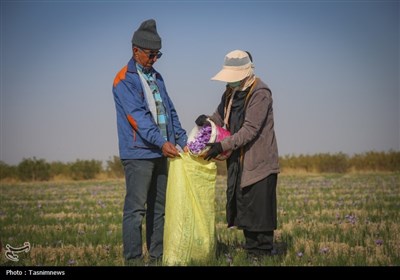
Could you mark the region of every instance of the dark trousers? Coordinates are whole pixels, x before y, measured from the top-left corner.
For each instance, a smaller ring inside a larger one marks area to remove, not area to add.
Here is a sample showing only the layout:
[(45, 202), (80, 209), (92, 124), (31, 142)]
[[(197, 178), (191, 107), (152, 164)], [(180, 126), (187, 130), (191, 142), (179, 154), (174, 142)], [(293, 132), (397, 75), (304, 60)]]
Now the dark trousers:
[(146, 215), (146, 242), (148, 251), (151, 258), (158, 258), (162, 256), (163, 250), (163, 240), (167, 176), (167, 158), (157, 158), (155, 159), (121, 160), (124, 167), (126, 183), (126, 193), (123, 212), (123, 222), (122, 226), (123, 240), (123, 255), (126, 260), (137, 258), (142, 256), (142, 221)]
[(253, 232), (245, 230), (243, 230), (245, 238), (245, 249), (249, 251), (255, 251), (257, 252), (261, 250), (264, 251), (272, 250), (273, 248), (273, 243), (274, 233), (273, 231), (259, 232)]
[(246, 242), (245, 243), (245, 248), (249, 250), (272, 250), (273, 246), (274, 231), (277, 227), (277, 207), (276, 196), (277, 174), (272, 174), (262, 180), (252, 185), (239, 190), (237, 190), (237, 208), (238, 212), (237, 217), (237, 225), (243, 230)]

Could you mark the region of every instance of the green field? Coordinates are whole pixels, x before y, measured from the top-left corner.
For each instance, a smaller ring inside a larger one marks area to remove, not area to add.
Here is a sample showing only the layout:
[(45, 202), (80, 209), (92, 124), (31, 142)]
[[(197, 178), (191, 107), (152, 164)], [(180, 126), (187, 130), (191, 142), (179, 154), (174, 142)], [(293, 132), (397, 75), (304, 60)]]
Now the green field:
[[(276, 238), (278, 242), (286, 242), (288, 246), (287, 254), (282, 257), (272, 257), (256, 260), (248, 260), (241, 246), (244, 240), (242, 232), (235, 229), (227, 229), (225, 221), (225, 177), (218, 176), (216, 194), (216, 224), (218, 243), (216, 257), (204, 263), (193, 263), (193, 265), (236, 266), (383, 266), (400, 266), (400, 174), (353, 174), (351, 175), (280, 175), (278, 182), (278, 228)], [(90, 181), (59, 183), (58, 182), (9, 184), (0, 183), (0, 238), (2, 245), (0, 265), (55, 266), (124, 266), (122, 255), (122, 211), (125, 188), (123, 179), (113, 181)], [(21, 246), (28, 241), (31, 246), (30, 252), (18, 253), (19, 259), (16, 263), (5, 258), (6, 245), (17, 247)]]

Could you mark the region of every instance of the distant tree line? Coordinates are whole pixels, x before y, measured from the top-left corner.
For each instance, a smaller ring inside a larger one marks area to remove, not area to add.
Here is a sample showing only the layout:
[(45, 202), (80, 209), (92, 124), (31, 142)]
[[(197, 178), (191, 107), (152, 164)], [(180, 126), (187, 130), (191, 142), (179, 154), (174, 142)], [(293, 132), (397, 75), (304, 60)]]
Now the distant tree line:
[(400, 172), (400, 151), (379, 152), (371, 151), (360, 154), (356, 154), (351, 157), (343, 153), (329, 154), (331, 153), (322, 153), (311, 155), (287, 155), (280, 158), (280, 164), (283, 171), (298, 170), (307, 172), (322, 173), (335, 173), (358, 172)]
[(81, 160), (79, 159), (71, 163), (56, 162), (48, 163), (43, 159), (32, 158), (24, 159), (16, 166), (10, 166), (1, 161), (0, 162), (0, 180), (8, 179), (22, 181), (47, 181), (56, 179), (65, 180), (87, 180), (99, 178), (122, 178), (124, 175), (123, 168), (121, 163), (119, 157), (115, 156), (106, 162), (106, 166), (104, 168), (102, 161), (96, 160)]
[[(400, 151), (378, 152), (370, 151), (365, 153), (349, 156), (343, 153), (329, 154), (331, 153), (321, 153), (310, 155), (289, 155), (281, 156), (279, 160), (280, 166), (282, 173), (298, 172), (313, 173), (337, 173), (360, 172), (400, 172)], [(226, 175), (226, 167), (225, 162), (217, 162), (218, 174), (222, 175)]]
[[(124, 177), (123, 167), (118, 156), (114, 156), (112, 159), (108, 160), (104, 167), (102, 161), (94, 160), (77, 160), (71, 163), (55, 162), (48, 163), (43, 159), (32, 158), (24, 159), (16, 166), (7, 165), (0, 160), (0, 180), (33, 181), (66, 180), (80, 180), (122, 178)], [(351, 157), (343, 153), (329, 154), (331, 153), (323, 153), (311, 155), (288, 155), (280, 157), (280, 165), (283, 173), (294, 171), (298, 171), (310, 173), (335, 173), (358, 172), (400, 172), (400, 151), (379, 152), (371, 151), (361, 154), (356, 154)], [(218, 174), (222, 175), (226, 175), (226, 166), (224, 161), (217, 162)]]

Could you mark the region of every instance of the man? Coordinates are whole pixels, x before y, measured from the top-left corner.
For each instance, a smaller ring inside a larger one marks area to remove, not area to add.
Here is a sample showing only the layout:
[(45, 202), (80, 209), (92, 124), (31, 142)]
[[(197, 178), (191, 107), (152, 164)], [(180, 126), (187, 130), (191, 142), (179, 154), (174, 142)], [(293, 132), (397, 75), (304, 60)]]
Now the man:
[(116, 76), (113, 85), (113, 93), (116, 108), (120, 158), (124, 168), (126, 183), (126, 193), (123, 212), (123, 254), (126, 261), (143, 258), (142, 245), (142, 220), (146, 215), (146, 244), (150, 260), (157, 260), (162, 258), (165, 205), (167, 178), (167, 158), (180, 156), (176, 144), (187, 151), (186, 143), (187, 139), (186, 131), (182, 128), (175, 108), (167, 92), (162, 76), (153, 67), (154, 63), (161, 57), (161, 38), (157, 32), (155, 20), (150, 19), (143, 22), (133, 35), (132, 42), (132, 49), (133, 55), (129, 62)]
[[(236, 226), (243, 231), (245, 238), (245, 248), (250, 256), (273, 255), (277, 253), (273, 246), (274, 231), (277, 227), (277, 213), (276, 194), (277, 176), (279, 172), (278, 151), (274, 128), (273, 108), (272, 95), (269, 87), (254, 75), (252, 59), (249, 53), (241, 50), (236, 50), (229, 53), (225, 56), (223, 69), (211, 79), (228, 83), (219, 105), (210, 119), (220, 126), (226, 126), (232, 135), (219, 142), (207, 144), (211, 147), (204, 157), (207, 160), (213, 159), (222, 152), (232, 150), (232, 154), (227, 160), (228, 177), (227, 182), (227, 203), (226, 212), (228, 227)], [(196, 119), (196, 125), (203, 125), (208, 116), (202, 115)]]

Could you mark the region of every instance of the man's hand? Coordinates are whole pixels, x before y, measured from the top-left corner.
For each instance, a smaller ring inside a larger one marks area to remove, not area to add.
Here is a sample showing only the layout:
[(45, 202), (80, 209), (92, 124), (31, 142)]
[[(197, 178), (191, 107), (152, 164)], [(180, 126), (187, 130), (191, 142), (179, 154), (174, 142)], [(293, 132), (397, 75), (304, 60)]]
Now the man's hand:
[(210, 143), (206, 144), (206, 146), (210, 146), (210, 149), (209, 149), (204, 157), (204, 159), (209, 161), (210, 160), (214, 158), (223, 152), (222, 146), (220, 142), (215, 142), (217, 143)]
[(179, 152), (177, 148), (170, 142), (165, 142), (163, 146), (162, 147), (162, 151), (163, 155), (170, 158), (175, 158), (173, 157), (179, 156)]

